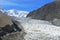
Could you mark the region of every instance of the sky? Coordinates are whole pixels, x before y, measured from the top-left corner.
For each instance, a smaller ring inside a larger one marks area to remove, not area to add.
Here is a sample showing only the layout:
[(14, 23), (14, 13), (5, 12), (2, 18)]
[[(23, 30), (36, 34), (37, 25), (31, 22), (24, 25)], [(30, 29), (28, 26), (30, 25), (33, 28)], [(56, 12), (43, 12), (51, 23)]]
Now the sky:
[(0, 0), (0, 6), (3, 8), (7, 10), (14, 9), (18, 10), (29, 11), (29, 12), (37, 9), (50, 2), (53, 2), (55, 0)]

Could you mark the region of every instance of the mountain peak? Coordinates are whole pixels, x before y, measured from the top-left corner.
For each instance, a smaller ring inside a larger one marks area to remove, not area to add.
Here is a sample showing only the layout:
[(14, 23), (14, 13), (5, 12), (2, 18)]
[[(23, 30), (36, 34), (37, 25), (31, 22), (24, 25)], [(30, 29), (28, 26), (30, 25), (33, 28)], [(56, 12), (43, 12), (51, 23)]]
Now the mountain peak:
[(9, 14), (7, 15), (18, 17), (26, 17), (29, 12), (28, 11), (24, 11), (12, 9), (8, 10), (5, 11)]
[(5, 13), (5, 10), (4, 9), (0, 7), (0, 13)]

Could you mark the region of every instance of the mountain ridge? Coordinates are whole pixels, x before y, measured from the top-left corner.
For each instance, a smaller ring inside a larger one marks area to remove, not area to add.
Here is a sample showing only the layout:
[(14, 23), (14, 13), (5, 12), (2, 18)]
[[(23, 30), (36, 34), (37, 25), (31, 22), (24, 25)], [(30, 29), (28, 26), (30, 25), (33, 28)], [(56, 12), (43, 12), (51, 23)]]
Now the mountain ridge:
[(0, 13), (4, 13), (8, 15), (9, 16), (21, 17), (26, 17), (29, 12), (27, 11), (17, 10), (15, 9), (5, 10), (2, 8), (0, 8)]
[(60, 13), (59, 15), (60, 11), (60, 1), (56, 1), (49, 3), (38, 9), (31, 12), (26, 16), (33, 19), (44, 20), (51, 21), (55, 18), (60, 19)]
[(29, 12), (25, 11), (16, 10), (12, 9), (8, 10), (7, 11), (8, 15), (18, 17), (26, 17)]

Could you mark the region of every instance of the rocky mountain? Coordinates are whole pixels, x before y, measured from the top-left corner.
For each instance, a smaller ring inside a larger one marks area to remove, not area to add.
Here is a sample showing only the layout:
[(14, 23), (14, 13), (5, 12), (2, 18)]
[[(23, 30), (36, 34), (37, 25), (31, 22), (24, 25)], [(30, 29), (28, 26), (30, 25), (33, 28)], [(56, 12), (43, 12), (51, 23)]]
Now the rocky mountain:
[(29, 12), (27, 11), (22, 11), (13, 9), (7, 10), (2, 9), (4, 8), (0, 8), (0, 14), (3, 13), (4, 13), (10, 16), (19, 17), (26, 17)]
[[(18, 40), (17, 38), (19, 38), (19, 40), (23, 40), (24, 39), (24, 29), (20, 23), (14, 20), (11, 19), (11, 17), (7, 15), (7, 12), (2, 9), (0, 9), (0, 40), (13, 40), (14, 39), (14, 40)], [(7, 38), (7, 36), (10, 36)], [(13, 35), (13, 37), (11, 35)], [(10, 37), (12, 37), (12, 39)], [(5, 37), (5, 38), (4, 38)], [(10, 38), (10, 39), (9, 39)], [(15, 39), (16, 38), (16, 39)]]
[(60, 19), (60, 1), (55, 1), (50, 3), (49, 3), (36, 10), (33, 11), (28, 14), (27, 17), (34, 19), (40, 19), (38, 20), (42, 19), (41, 20), (53, 21), (51, 20), (58, 18), (56, 19)]

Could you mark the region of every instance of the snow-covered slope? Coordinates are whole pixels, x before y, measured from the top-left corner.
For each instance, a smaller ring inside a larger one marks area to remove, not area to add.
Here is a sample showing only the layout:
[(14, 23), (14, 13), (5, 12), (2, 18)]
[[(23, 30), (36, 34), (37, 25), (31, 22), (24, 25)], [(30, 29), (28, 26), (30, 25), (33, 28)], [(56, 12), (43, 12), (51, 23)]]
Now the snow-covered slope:
[(5, 10), (1, 8), (0, 9), (0, 13), (5, 13)]
[(25, 11), (23, 11), (11, 9), (12, 10), (6, 10), (6, 12), (7, 12), (9, 16), (21, 17), (26, 17), (29, 12)]

